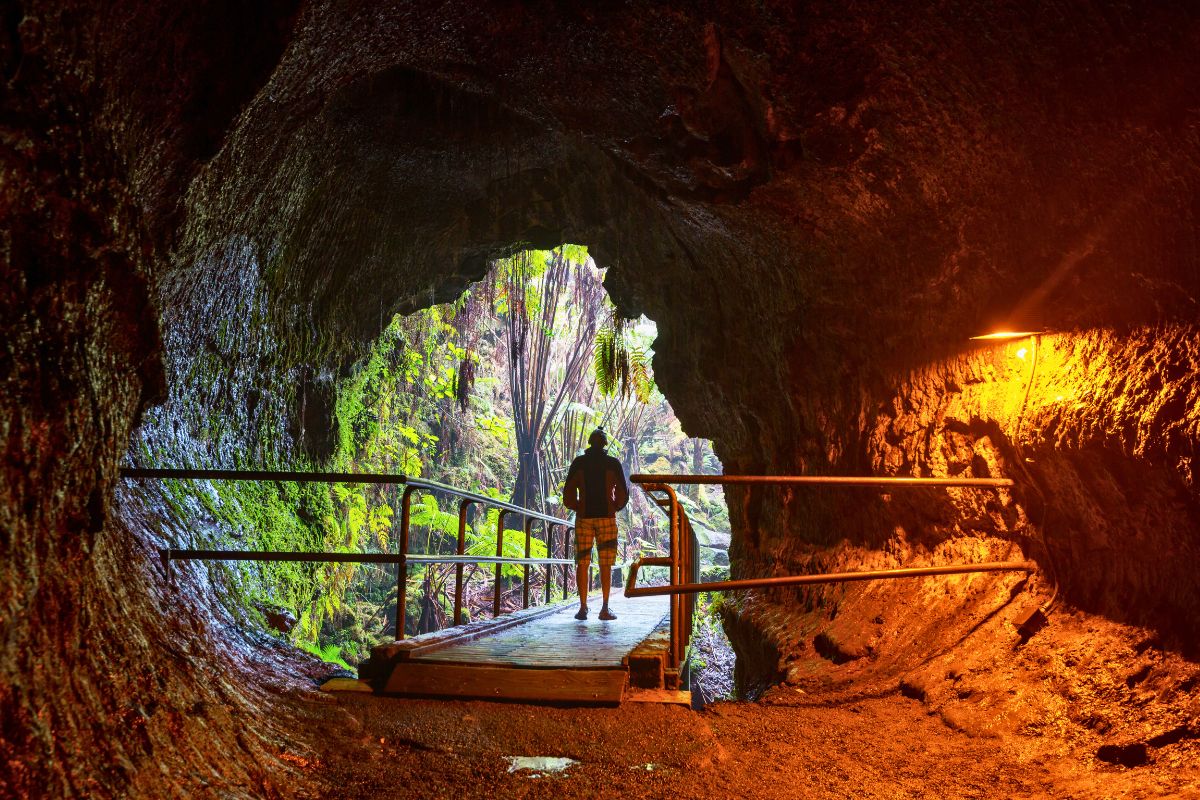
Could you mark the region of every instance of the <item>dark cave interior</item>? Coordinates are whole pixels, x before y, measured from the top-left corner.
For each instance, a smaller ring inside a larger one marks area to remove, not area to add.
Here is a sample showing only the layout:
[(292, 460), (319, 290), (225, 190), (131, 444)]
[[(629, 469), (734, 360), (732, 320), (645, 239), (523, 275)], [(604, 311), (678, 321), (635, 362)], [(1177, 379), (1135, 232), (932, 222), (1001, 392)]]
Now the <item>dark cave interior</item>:
[[(1036, 576), (988, 575), (937, 583), (860, 584), (746, 593), (723, 608), (742, 683), (843, 697), (901, 692), (957, 731), (1102, 766), (1116, 760), (1200, 777), (1200, 166), (1200, 15), (1185, 5), (1060, 2), (668, 4), (229, 2), (103, 4), (18, 0), (4, 8), (0, 52), (5, 88), (0, 144), (3, 471), (0, 554), (0, 793), (13, 796), (239, 796), (311, 796), (327, 790), (314, 770), (280, 757), (279, 743), (320, 698), (311, 680), (320, 665), (241, 625), (199, 568), (164, 586), (155, 552), (191, 523), (116, 477), (129, 452), (145, 446), (200, 467), (230, 467), (230, 454), (309, 452), (297, 430), (321, 428), (320, 412), (297, 427), (301, 397), (325, 391), (390, 317), (454, 298), (497, 258), (523, 248), (582, 242), (609, 268), (605, 286), (622, 314), (656, 320), (655, 375), (690, 436), (709, 438), (728, 473), (1010, 477), (1013, 491), (878, 493), (730, 488), (734, 577), (1022, 558), (1038, 562)], [(1039, 332), (1033, 365), (1030, 340), (971, 341), (998, 327)], [(1026, 638), (1012, 620), (1042, 606), (1050, 624)]]

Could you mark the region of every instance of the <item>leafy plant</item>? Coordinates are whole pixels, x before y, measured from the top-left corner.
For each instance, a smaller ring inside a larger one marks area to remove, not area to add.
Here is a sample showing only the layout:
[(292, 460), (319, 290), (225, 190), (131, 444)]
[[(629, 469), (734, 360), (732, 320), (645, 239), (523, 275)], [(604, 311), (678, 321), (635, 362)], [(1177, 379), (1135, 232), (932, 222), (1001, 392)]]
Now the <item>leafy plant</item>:
[[(491, 509), (483, 521), (474, 527), (468, 536), (468, 554), (476, 556), (496, 556), (497, 537), (498, 509)], [(509, 530), (503, 538), (503, 556), (510, 558), (525, 558), (525, 533)], [(535, 537), (530, 538), (530, 558), (547, 558), (547, 549), (544, 542)], [(502, 570), (502, 576), (514, 579), (524, 577), (524, 565), (504, 564)]]
[(337, 665), (349, 671), (353, 671), (353, 668), (344, 660), (341, 657), (342, 647), (332, 644), (322, 647), (310, 642), (299, 640), (296, 645), (301, 649), (315, 656), (325, 662)]
[(632, 395), (642, 404), (649, 402), (654, 386), (646, 350), (631, 340), (626, 319), (621, 318), (613, 306), (608, 322), (597, 331), (594, 354), (594, 369), (597, 386), (602, 395), (611, 396), (618, 394), (625, 399)]
[[(600, 424), (610, 432), (610, 450), (631, 473), (653, 463), (665, 470), (720, 469), (708, 446), (686, 436), (654, 383), (650, 364), (654, 334), (650, 323), (622, 319), (605, 297), (600, 274), (583, 246), (565, 245), (554, 250), (528, 251), (496, 262), (492, 275), (452, 303), (393, 318), (336, 385), (333, 455), (318, 465), (292, 455), (280, 418), (261, 415), (261, 451), (234, 454), (232, 461), (243, 466), (359, 472), (382, 472), (426, 477), (537, 508), (556, 503), (566, 468)], [(182, 518), (204, 518), (218, 531), (207, 544), (253, 549), (394, 553), (400, 488), (353, 484), (165, 482), (163, 500)], [(267, 603), (292, 609), (299, 621), (291, 636), (304, 649), (341, 665), (365, 657), (372, 645), (391, 633), (397, 600), (395, 568), (381, 565), (242, 562), (215, 566), (236, 600), (250, 609)], [(452, 614), (454, 565), (412, 563), (406, 577), (406, 611), (410, 632), (420, 624), (434, 630)], [(429, 491), (412, 497), (409, 552), (452, 553), (457, 544), (458, 516), (454, 501)], [(625, 557), (662, 552), (666, 521), (637, 491), (621, 519)], [(466, 568), (465, 615), (490, 613), (494, 568), (488, 564)], [(477, 507), (466, 533), (469, 554), (495, 555), (496, 510), (480, 515)], [(717, 489), (689, 500), (688, 513), (698, 523), (721, 528), (727, 520)], [(219, 441), (219, 421), (193, 409), (195, 436)], [(222, 369), (220, 361), (208, 354), (189, 365), (198, 384)], [(518, 528), (505, 533), (504, 555), (524, 557), (524, 533)], [(526, 570), (509, 564), (501, 570), (510, 601)], [(308, 360), (296, 364), (316, 363), (322, 347), (288, 343)], [(295, 396), (262, 401), (281, 413), (295, 406)], [(545, 571), (530, 570), (534, 596), (541, 596)], [(547, 546), (535, 537), (530, 555), (545, 558)], [(159, 457), (143, 444), (143, 460)]]

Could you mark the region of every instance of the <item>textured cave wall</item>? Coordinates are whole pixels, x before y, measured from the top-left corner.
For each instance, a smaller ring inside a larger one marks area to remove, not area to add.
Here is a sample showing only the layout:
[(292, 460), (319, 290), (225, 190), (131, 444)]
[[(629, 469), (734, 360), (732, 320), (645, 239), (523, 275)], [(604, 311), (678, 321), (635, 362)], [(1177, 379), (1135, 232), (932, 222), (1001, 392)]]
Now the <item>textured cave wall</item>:
[[(183, 535), (181, 522), (136, 492), (114, 504), (114, 472), (146, 405), (160, 396), (130, 452), (208, 464), (321, 449), (309, 406), (392, 314), (448, 298), (512, 247), (574, 241), (590, 246), (621, 309), (657, 320), (656, 375), (691, 434), (711, 438), (730, 473), (1001, 474), (1019, 481), (1012, 493), (968, 494), (730, 493), (737, 573), (1029, 556), (1044, 568), (1033, 580), (991, 576), (753, 596), (729, 608), (746, 684), (781, 675), (796, 684), (904, 686), (966, 729), (1044, 735), (1057, 742), (1194, 730), (1196, 577), (1185, 568), (1197, 549), (1197, 297), (1200, 293), (1199, 25), (1188, 8), (1017, 2), (990, 4), (694, 4), (586, 9), (547, 4), (235, 4), (12, 4), (4, 13), (4, 378), (4, 535), (3, 780), (17, 792), (45, 784), (58, 793), (170, 794), (184, 771), (234, 794), (280, 784), (277, 733), (242, 721), (271, 707), (286, 726), (291, 693), (261, 688), (304, 663), (270, 655), (256, 665), (197, 569), (166, 595), (149, 546)], [(997, 325), (1044, 328), (1033, 387), (1012, 345), (974, 349), (965, 338)], [(1052, 624), (1021, 646), (1011, 617), (1053, 598)], [(239, 665), (218, 688), (195, 678), (226, 663)], [(1014, 707), (1021, 701), (1056, 722), (1039, 729)], [(78, 754), (84, 729), (112, 750)], [(186, 745), (202, 729), (210, 745)]]
[[(851, 409), (815, 409), (831, 465), (848, 472), (865, 462), (873, 473), (1014, 478), (1014, 490), (901, 490), (885, 493), (827, 489), (742, 497), (742, 517), (758, 527), (743, 534), (733, 563), (750, 575), (1033, 558), (1041, 567), (1037, 576), (965, 576), (775, 591), (741, 599), (727, 608), (726, 621), (748, 655), (739, 665), (743, 685), (750, 691), (781, 679), (801, 690), (903, 691), (926, 702), (952, 726), (980, 736), (1022, 734), (1053, 748), (1115, 746), (1141, 764), (1157, 746), (1197, 737), (1197, 727), (1195, 581), (1200, 515), (1194, 480), (1198, 419), (1196, 326), (1188, 323), (1121, 330), (1087, 330), (1030, 338), (984, 346), (903, 374), (845, 401)], [(1038, 607), (1049, 610), (1049, 625), (1021, 630), (1022, 621)]]
[[(290, 715), (282, 708), (265, 718), (262, 709), (279, 703), (253, 679), (275, 675), (275, 691), (308, 692), (303, 663), (291, 661), (268, 640), (250, 649), (231, 619), (194, 578), (182, 596), (165, 583), (156, 562), (154, 530), (174, 525), (132, 500), (115, 511), (116, 471), (141, 410), (164, 397), (165, 384), (153, 281), (178, 210), (193, 148), (221, 133), (238, 108), (205, 58), (213, 43), (260, 31), (251, 18), (237, 32), (191, 11), (115, 9), (101, 22), (90, 8), (7, 4), (3, 13), (0, 56), (5, 86), (0, 167), (0, 305), (6, 343), (0, 364), (3, 464), (0, 491), (0, 793), (7, 797), (192, 797), (214, 784), (229, 796), (270, 796), (282, 765), (276, 759)], [(197, 72), (182, 75), (169, 67), (173, 58), (185, 58)], [(156, 118), (146, 97), (172, 112)], [(197, 102), (209, 112), (201, 121), (191, 116)], [(241, 66), (227, 78), (233, 87), (245, 74)], [(147, 37), (156, 28), (171, 35)]]

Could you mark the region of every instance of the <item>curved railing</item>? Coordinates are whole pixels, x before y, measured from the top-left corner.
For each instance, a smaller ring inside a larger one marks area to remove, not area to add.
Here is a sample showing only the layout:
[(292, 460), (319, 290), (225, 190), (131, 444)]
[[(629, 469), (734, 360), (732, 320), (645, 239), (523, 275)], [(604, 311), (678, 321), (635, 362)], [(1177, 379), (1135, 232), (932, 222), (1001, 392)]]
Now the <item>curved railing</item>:
[[(571, 556), (573, 522), (484, 495), (434, 481), (398, 474), (192, 469), (122, 468), (119, 477), (136, 480), (225, 480), (271, 482), (349, 483), (404, 486), (397, 553), (354, 553), (226, 550), (169, 548), (159, 551), (169, 575), (171, 561), (184, 560), (231, 560), (397, 564), (396, 639), (403, 639), (405, 634), (408, 564), (455, 564), (455, 597), (453, 625), (462, 624), (464, 568), (467, 564), (495, 564), (494, 617), (500, 614), (502, 591), (501, 571), (504, 565), (524, 565), (523, 608), (530, 605), (530, 570), (536, 566), (545, 566), (545, 602), (551, 599), (554, 567), (562, 567), (562, 597), (567, 598), (570, 569), (575, 563)], [(418, 489), (445, 494), (459, 499), (457, 548), (455, 556), (408, 553), (412, 496)], [(495, 556), (466, 555), (467, 510), (473, 505), (498, 508)], [(505, 520), (509, 514), (524, 517), (525, 557), (504, 557)], [(541, 521), (548, 555), (554, 553), (557, 528), (563, 531), (562, 558), (532, 558), (533, 524)]]

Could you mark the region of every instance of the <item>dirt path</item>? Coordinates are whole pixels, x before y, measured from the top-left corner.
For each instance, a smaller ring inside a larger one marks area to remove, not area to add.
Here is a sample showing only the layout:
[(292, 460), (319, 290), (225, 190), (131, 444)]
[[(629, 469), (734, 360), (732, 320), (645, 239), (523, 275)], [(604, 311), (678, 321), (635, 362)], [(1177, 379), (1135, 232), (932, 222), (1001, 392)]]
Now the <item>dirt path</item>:
[[(322, 751), (288, 757), (325, 788), (316, 797), (439, 797), (572, 798), (576, 797), (789, 798), (1200, 797), (1200, 765), (1184, 770), (1147, 767), (1135, 770), (1031, 757), (999, 739), (974, 739), (947, 727), (917, 702), (898, 695), (829, 705), (806, 699), (807, 705), (724, 703), (698, 713), (678, 707), (630, 704), (620, 709), (550, 708), (498, 703), (405, 700), (343, 694), (314, 710)], [(578, 761), (561, 772), (539, 776), (526, 770), (510, 772), (507, 756), (559, 756)]]

